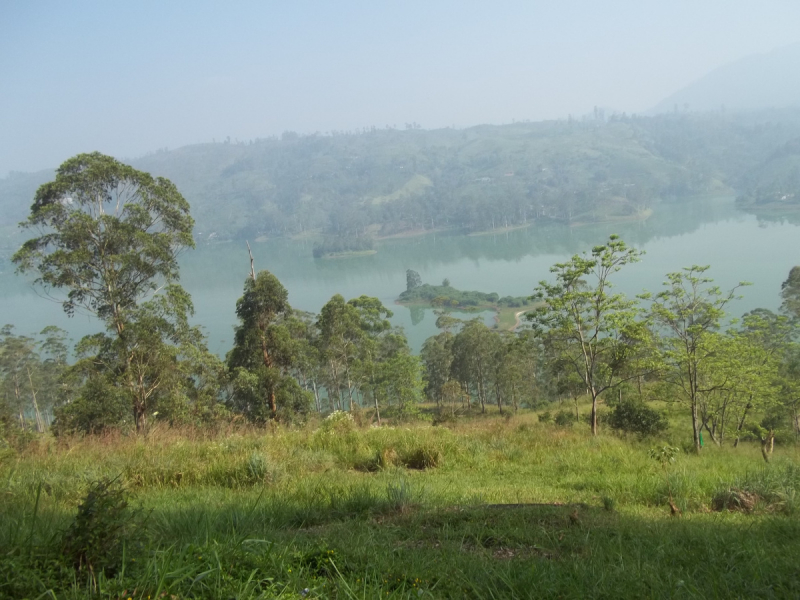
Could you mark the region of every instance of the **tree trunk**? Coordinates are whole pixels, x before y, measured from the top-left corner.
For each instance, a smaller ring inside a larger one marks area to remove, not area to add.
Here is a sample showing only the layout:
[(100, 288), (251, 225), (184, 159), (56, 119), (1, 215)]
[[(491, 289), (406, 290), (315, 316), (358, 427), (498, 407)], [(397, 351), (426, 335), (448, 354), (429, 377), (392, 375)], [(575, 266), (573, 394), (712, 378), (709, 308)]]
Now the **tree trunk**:
[(41, 413), (39, 409), (37, 401), (35, 388), (33, 384), (30, 369), (26, 367), (29, 383), (31, 390), (32, 400), (35, 416), (37, 431), (39, 433), (43, 433), (45, 428)]
[(20, 426), (23, 431), (25, 430), (25, 425), (23, 409), (20, 392), (18, 379), (17, 375), (14, 375), (14, 384), (15, 398), (17, 405), (19, 409), (19, 414)]
[(331, 411), (332, 412), (336, 410), (336, 399), (340, 392), (339, 380), (338, 375), (338, 370), (334, 361), (331, 358), (329, 362), (330, 365), (333, 381), (332, 381), (334, 389), (335, 394), (328, 390), (329, 401), (330, 405)]
[(738, 447), (740, 437), (740, 433), (743, 428), (747, 414), (749, 409), (752, 408), (752, 404), (748, 402), (743, 412), (742, 417), (738, 424), (736, 432), (736, 437), (733, 446)]
[(345, 372), (347, 384), (349, 402), (349, 406), (348, 410), (352, 412), (353, 402), (352, 385), (349, 370), (349, 365), (345, 360)]
[(765, 462), (769, 464), (774, 447), (774, 431), (770, 430), (766, 437), (761, 437), (761, 448), (762, 456)]
[(692, 418), (693, 436), (693, 441), (696, 453), (699, 454), (701, 449), (700, 440), (701, 427), (699, 425), (698, 413), (697, 408), (697, 404), (695, 400), (692, 400), (691, 413)]
[[(267, 368), (271, 368), (272, 362), (267, 346), (266, 336), (264, 330), (261, 333), (261, 341), (262, 353), (264, 364)], [(274, 386), (270, 386), (270, 389), (268, 399), (268, 404), (271, 418), (275, 419), (277, 415), (276, 396)]]
[(137, 434), (142, 434), (146, 427), (146, 412), (143, 406), (142, 406), (137, 402), (135, 400), (134, 407), (134, 418), (136, 429)]
[(311, 379), (315, 400), (316, 408), (318, 413), (321, 413), (321, 401), (317, 384), (315, 379), (313, 378)]
[(717, 437), (715, 433), (716, 425), (712, 428), (709, 427), (707, 422), (704, 422), (700, 428), (705, 427), (711, 439), (717, 446), (721, 446), (721, 441)]
[(499, 386), (495, 385), (495, 392), (497, 404), (499, 409), (499, 413), (502, 415), (503, 413), (502, 400), (500, 392)]

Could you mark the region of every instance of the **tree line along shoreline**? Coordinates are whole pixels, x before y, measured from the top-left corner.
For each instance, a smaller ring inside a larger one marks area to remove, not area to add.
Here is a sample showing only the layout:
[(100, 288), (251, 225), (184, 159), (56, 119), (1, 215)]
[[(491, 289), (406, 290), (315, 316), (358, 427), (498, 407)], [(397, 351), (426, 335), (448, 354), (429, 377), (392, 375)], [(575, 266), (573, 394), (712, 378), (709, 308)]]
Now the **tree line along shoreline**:
[[(316, 315), (291, 309), (286, 289), (272, 273), (252, 267), (236, 306), (234, 345), (223, 361), (208, 351), (201, 329), (188, 323), (193, 310), (190, 296), (179, 286), (178, 251), (194, 246), (189, 205), (173, 183), (96, 153), (76, 156), (61, 165), (54, 180), (39, 187), (24, 229), (34, 234), (12, 257), (19, 271), (35, 274), (37, 285), (60, 296), (67, 314), (83, 309), (95, 315), (106, 329), (77, 341), (70, 364), (66, 333), (50, 326), (37, 338), (17, 334), (9, 324), (0, 333), (0, 372), (4, 393), (0, 419), (4, 441), (24, 437), (26, 432), (95, 433), (125, 427), (143, 434), (154, 421), (178, 425), (208, 426), (241, 416), (253, 424), (302, 424), (311, 414), (368, 409), (375, 424), (430, 418), (445, 421), (466, 412), (537, 410), (546, 421), (556, 403), (563, 424), (582, 402), (590, 403), (589, 423), (594, 436), (604, 426), (654, 436), (666, 426), (654, 406), (668, 402), (683, 406), (691, 422), (691, 444), (698, 453), (704, 440), (720, 445), (754, 439), (768, 461), (776, 439), (791, 440), (800, 430), (800, 352), (797, 341), (800, 316), (800, 268), (794, 267), (781, 288), (781, 311), (755, 310), (728, 326), (738, 289), (720, 290), (709, 276), (709, 266), (694, 266), (669, 274), (662, 290), (630, 299), (612, 289), (615, 274), (642, 255), (613, 234), (608, 241), (551, 268), (552, 279), (540, 282), (529, 297), (512, 298), (421, 283), (418, 273), (409, 270), (400, 303), (423, 303), (436, 309), (438, 334), (425, 341), (419, 357), (412, 354), (403, 331), (390, 325), (391, 311), (375, 298), (333, 296)], [(494, 331), (481, 321), (456, 319), (451, 312), (482, 307), (523, 313), (523, 329)]]

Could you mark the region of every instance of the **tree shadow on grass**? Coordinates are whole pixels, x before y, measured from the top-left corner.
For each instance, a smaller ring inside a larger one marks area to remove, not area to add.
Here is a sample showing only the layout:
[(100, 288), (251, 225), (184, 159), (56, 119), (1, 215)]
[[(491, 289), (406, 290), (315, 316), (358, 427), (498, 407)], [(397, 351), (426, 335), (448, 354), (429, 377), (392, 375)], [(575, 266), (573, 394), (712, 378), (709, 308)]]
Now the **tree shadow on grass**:
[(164, 509), (160, 537), (173, 543), (252, 538), (270, 539), (276, 546), (303, 551), (323, 546), (335, 549), (343, 570), (407, 582), (413, 579), (428, 582), (435, 597), (523, 598), (532, 597), (618, 598), (667, 597), (683, 598), (744, 597), (800, 597), (800, 577), (795, 560), (800, 554), (800, 521), (785, 516), (696, 513), (677, 518), (664, 514), (632, 515), (581, 505), (558, 506), (530, 505), (432, 508), (418, 507), (406, 511), (388, 510), (385, 504), (350, 504), (350, 510), (326, 510), (323, 504), (304, 506), (265, 504), (251, 508), (232, 506), (211, 508), (196, 506), (179, 511)]
[[(183, 574), (171, 584), (170, 592), (179, 596), (197, 592), (206, 573), (216, 569), (228, 586), (243, 585), (248, 578), (260, 582), (258, 590), (277, 590), (278, 583), (322, 590), (364, 597), (419, 597), (465, 598), (691, 598), (740, 597), (777, 598), (800, 597), (800, 575), (795, 564), (800, 553), (800, 519), (772, 514), (693, 513), (671, 518), (666, 509), (632, 514), (583, 505), (487, 505), (434, 507), (417, 504), (391, 505), (386, 498), (365, 488), (345, 496), (323, 493), (281, 498), (278, 494), (219, 503), (196, 501), (155, 505), (148, 522), (150, 544), (130, 559), (149, 566), (137, 575), (132, 562), (124, 577), (135, 577), (140, 590), (147, 588), (150, 574), (172, 569)], [(24, 553), (17, 553), (16, 571), (29, 569), (46, 587), (48, 574), (33, 563), (26, 566)]]

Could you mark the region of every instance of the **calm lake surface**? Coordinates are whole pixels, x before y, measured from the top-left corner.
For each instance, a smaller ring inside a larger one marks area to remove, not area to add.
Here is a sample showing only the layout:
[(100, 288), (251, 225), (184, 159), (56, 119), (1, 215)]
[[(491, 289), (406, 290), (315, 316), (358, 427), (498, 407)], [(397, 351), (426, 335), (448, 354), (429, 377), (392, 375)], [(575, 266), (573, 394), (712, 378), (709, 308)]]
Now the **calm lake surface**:
[[(409, 308), (393, 304), (399, 293), (406, 288), (405, 269), (418, 270), (424, 283), (440, 284), (447, 277), (455, 288), (516, 296), (529, 295), (540, 280), (550, 278), (549, 267), (605, 241), (611, 233), (618, 233), (627, 243), (645, 251), (641, 262), (624, 268), (615, 278), (617, 289), (630, 295), (661, 289), (665, 274), (692, 265), (712, 265), (708, 275), (725, 290), (744, 280), (754, 284), (740, 291), (744, 298), (729, 305), (734, 317), (758, 307), (776, 309), (779, 304), (779, 290), (791, 267), (800, 263), (800, 227), (783, 219), (766, 221), (735, 209), (732, 198), (712, 198), (679, 203), (658, 204), (647, 221), (574, 227), (546, 224), (497, 235), (467, 236), (460, 234), (440, 234), (379, 242), (376, 255), (334, 260), (315, 260), (311, 254), (313, 242), (278, 239), (252, 244), (256, 269), (272, 270), (288, 290), (291, 305), (315, 313), (337, 292), (347, 299), (364, 294), (377, 297), (394, 312), (391, 323), (403, 327), (415, 352), (426, 338), (437, 333), (433, 311)], [(181, 282), (192, 295), (196, 311), (194, 321), (207, 329), (210, 349), (223, 356), (232, 342), (236, 303), (249, 272), (249, 259), (244, 241), (197, 247), (181, 257)], [(52, 323), (68, 330), (74, 340), (100, 329), (89, 317), (80, 315), (68, 320), (59, 305), (36, 294), (27, 281), (9, 269), (0, 275), (0, 324), (13, 323), (18, 334), (31, 334)], [(484, 318), (491, 324), (492, 313), (484, 313)]]

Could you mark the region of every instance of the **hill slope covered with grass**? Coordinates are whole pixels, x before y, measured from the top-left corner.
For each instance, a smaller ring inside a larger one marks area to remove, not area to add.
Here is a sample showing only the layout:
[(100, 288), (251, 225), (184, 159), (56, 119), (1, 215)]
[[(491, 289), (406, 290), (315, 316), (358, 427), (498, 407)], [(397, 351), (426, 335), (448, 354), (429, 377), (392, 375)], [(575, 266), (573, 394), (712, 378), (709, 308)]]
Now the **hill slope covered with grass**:
[[(276, 429), (271, 432), (229, 429), (218, 436), (162, 429), (145, 438), (101, 438), (42, 440), (12, 460), (0, 462), (2, 526), (0, 530), (0, 597), (54, 597), (172, 598), (376, 598), (649, 597), (796, 597), (800, 592), (796, 569), (800, 533), (795, 496), (800, 485), (794, 449), (778, 449), (772, 465), (765, 467), (756, 446), (710, 448), (702, 457), (681, 453), (665, 469), (648, 455), (651, 443), (608, 436), (592, 439), (585, 425), (567, 428), (537, 422), (532, 413), (508, 418), (467, 419), (443, 428), (424, 425), (374, 429), (346, 419), (332, 419), (300, 430)], [(91, 488), (95, 506), (118, 510), (90, 516), (86, 502)], [(731, 498), (754, 498), (754, 504), (731, 504)], [(670, 500), (682, 514), (670, 515)], [(98, 488), (92, 481), (114, 482)], [(105, 552), (93, 551), (100, 542)]]

